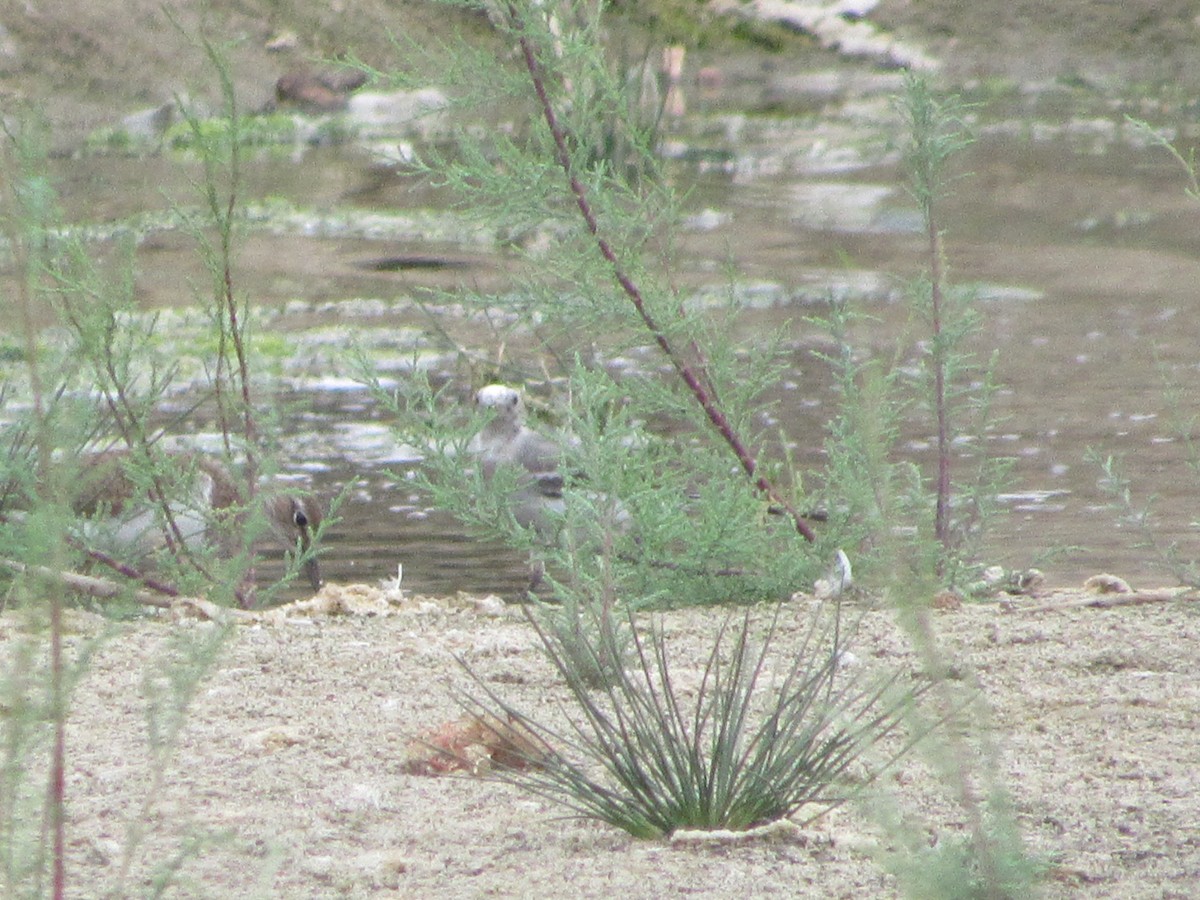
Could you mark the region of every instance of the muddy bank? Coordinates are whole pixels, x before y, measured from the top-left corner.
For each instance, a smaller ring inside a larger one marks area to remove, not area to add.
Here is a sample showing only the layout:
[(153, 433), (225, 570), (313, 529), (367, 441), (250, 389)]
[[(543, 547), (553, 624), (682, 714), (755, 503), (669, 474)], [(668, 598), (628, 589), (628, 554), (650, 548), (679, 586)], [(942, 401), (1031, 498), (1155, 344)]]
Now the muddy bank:
[(1018, 82), (1061, 80), (1085, 84), (1103, 93), (1124, 94), (1130, 91), (1196, 91), (1200, 86), (1200, 73), (1194, 63), (1200, 46), (1200, 22), (1195, 5), (1187, 0), (1019, 0), (1012, 2), (961, 3), (956, 0), (884, 0), (870, 18), (901, 36), (922, 41), (943, 64), (945, 74), (952, 79), (1003, 78)]
[[(245, 109), (260, 109), (272, 102), (278, 77), (292, 70), (310, 68), (321, 61), (352, 56), (383, 70), (413, 63), (408, 43), (427, 47), (439, 40), (483, 42), (495, 39), (484, 17), (420, 1), (287, 4), (264, 3), (171, 4), (172, 18), (165, 15), (158, 0), (102, 0), (87, 4), (37, 5), (0, 1), (0, 95), (6, 107), (22, 100), (45, 112), (62, 140), (78, 137), (131, 111), (160, 105), (178, 94), (214, 99), (215, 79), (196, 37), (203, 35), (226, 49), (240, 100)], [(1195, 91), (1200, 85), (1200, 70), (1194, 64), (1200, 32), (1194, 7), (1187, 0), (1116, 2), (1108, 0), (1026, 0), (965, 4), (949, 0), (883, 0), (868, 16), (872, 24), (936, 58), (948, 80), (1007, 79), (1015, 82), (1061, 80), (1088, 85), (1100, 92)], [(666, 3), (663, 16), (644, 3), (637, 8), (640, 25), (658, 28), (664, 42), (689, 35), (702, 41), (689, 56), (689, 66), (728, 65), (766, 70), (790, 67), (802, 59), (826, 66), (837, 54), (820, 49), (812, 37), (772, 32), (770, 46), (760, 39), (735, 39), (732, 20), (701, 13), (699, 27), (683, 27), (678, 8)], [(428, 71), (430, 84), (438, 82), (436, 65)]]

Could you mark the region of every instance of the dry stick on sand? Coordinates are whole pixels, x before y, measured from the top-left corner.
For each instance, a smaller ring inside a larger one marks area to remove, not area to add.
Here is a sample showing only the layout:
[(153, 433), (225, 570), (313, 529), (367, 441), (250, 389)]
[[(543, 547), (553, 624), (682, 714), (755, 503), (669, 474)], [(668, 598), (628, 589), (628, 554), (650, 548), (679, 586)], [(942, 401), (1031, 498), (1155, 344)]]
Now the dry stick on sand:
[[(135, 599), (147, 605), (162, 605), (159, 595), (176, 598), (180, 596), (180, 591), (175, 587), (114, 558), (107, 553), (88, 547), (72, 537), (67, 537), (68, 544), (83, 553), (93, 561), (108, 568), (129, 579), (140, 583), (151, 592), (139, 591)], [(114, 583), (106, 580), (69, 572), (56, 573), (48, 569), (43, 569), (39, 576), (56, 578), (61, 574), (65, 579), (78, 578), (78, 582), (70, 586), (99, 599), (109, 599), (122, 593), (122, 589)], [(0, 565), (14, 571), (25, 572), (23, 564), (0, 558)], [(25, 512), (14, 511), (0, 517), (0, 521), (24, 521)], [(109, 585), (92, 590), (88, 585)]]
[(172, 589), (169, 594), (162, 595), (148, 590), (137, 590), (129, 595), (125, 586), (105, 579), (67, 571), (59, 571), (40, 566), (29, 566), (14, 560), (0, 558), (0, 567), (21, 574), (27, 574), (59, 584), (66, 588), (103, 600), (113, 599), (121, 596), (129, 596), (139, 604), (165, 610), (184, 608), (203, 618), (215, 621), (238, 620), (253, 621), (255, 614), (245, 610), (228, 608), (201, 598), (182, 596)]
[[(155, 593), (175, 598), (180, 597), (180, 591), (172, 585), (163, 582), (126, 564), (119, 561), (107, 554), (90, 548), (82, 547), (83, 552), (91, 559), (109, 568), (130, 579), (141, 583)], [(139, 594), (147, 593), (139, 590)]]
[[(70, 589), (78, 591), (98, 599), (112, 599), (126, 594), (126, 587), (109, 580), (67, 571), (60, 571), (41, 566), (29, 566), (14, 560), (0, 558), (0, 566), (20, 574), (30, 574), (42, 579), (56, 582)], [(173, 603), (172, 595), (165, 595), (145, 590), (136, 590), (131, 595), (134, 600), (143, 605), (161, 608), (169, 608)]]
[(1159, 589), (1155, 590), (1096, 595), (1085, 597), (1076, 597), (1058, 602), (1044, 603), (1034, 607), (1018, 608), (1018, 613), (1027, 614), (1081, 608), (1110, 608), (1177, 601), (1186, 602), (1200, 601), (1200, 594), (1195, 593), (1193, 589)]
[(634, 306), (638, 315), (704, 412), (710, 423), (732, 450), (746, 473), (760, 492), (783, 509), (792, 520), (798, 532), (808, 541), (815, 542), (815, 534), (802, 515), (758, 470), (757, 461), (735, 430), (714, 395), (703, 383), (709, 379), (703, 365), (696, 367), (684, 358), (649, 310), (640, 289), (623, 267), (612, 246), (600, 230), (598, 219), (588, 199), (586, 189), (572, 170), (566, 133), (549, 98), (543, 72), (521, 16), (513, 3), (508, 4), (510, 23), (519, 37), (519, 45), (538, 100), (555, 145), (557, 162), (564, 171), (577, 206), (601, 254), (612, 267), (614, 277)]

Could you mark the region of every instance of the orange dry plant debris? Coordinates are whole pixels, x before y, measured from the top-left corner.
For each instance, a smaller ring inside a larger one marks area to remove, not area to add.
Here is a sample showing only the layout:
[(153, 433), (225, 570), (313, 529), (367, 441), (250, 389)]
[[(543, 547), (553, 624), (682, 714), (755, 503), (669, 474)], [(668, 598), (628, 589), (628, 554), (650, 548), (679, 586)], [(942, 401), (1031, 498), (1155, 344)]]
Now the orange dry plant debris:
[(495, 768), (522, 769), (538, 765), (553, 754), (552, 749), (526, 726), (510, 717), (503, 719), (489, 713), (471, 714), (443, 724), (420, 735), (408, 745), (409, 754), (403, 770), (410, 774), (433, 776), (463, 771), (479, 776)]

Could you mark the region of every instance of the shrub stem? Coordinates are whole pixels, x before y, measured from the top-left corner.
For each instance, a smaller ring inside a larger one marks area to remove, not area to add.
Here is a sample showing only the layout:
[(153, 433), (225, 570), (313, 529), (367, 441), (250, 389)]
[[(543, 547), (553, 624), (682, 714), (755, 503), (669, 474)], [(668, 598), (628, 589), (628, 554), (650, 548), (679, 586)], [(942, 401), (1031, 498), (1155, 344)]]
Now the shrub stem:
[(935, 525), (935, 536), (945, 552), (949, 551), (951, 542), (949, 522), (949, 510), (951, 487), (951, 468), (946, 389), (946, 365), (942, 323), (943, 301), (941, 237), (934, 214), (932, 198), (926, 211), (930, 259), (930, 279), (931, 327), (933, 335), (934, 399), (937, 435), (937, 471)]
[(815, 534), (802, 515), (758, 470), (757, 460), (730, 422), (714, 395), (704, 385), (706, 373), (699, 371), (683, 357), (649, 309), (640, 288), (624, 268), (611, 244), (602, 231), (584, 186), (573, 170), (565, 131), (549, 98), (545, 78), (534, 48), (516, 6), (510, 2), (508, 10), (538, 102), (554, 142), (557, 162), (564, 172), (579, 211), (602, 256), (612, 267), (614, 277), (633, 305), (639, 317), (703, 411), (709, 422), (730, 448), (757, 489), (771, 501), (784, 509), (801, 535), (810, 542), (815, 541)]

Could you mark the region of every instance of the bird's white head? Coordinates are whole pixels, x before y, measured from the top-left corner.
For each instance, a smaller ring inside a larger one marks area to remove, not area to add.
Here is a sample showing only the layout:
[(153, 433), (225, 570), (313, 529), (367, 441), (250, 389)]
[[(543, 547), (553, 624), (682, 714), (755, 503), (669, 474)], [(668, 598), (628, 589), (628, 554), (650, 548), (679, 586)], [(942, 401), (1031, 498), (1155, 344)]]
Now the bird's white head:
[(523, 421), (524, 411), (524, 405), (520, 393), (517, 389), (501, 384), (492, 384), (479, 389), (475, 396), (476, 407), (480, 412), (489, 411), (494, 415), (496, 420), (517, 423)]

